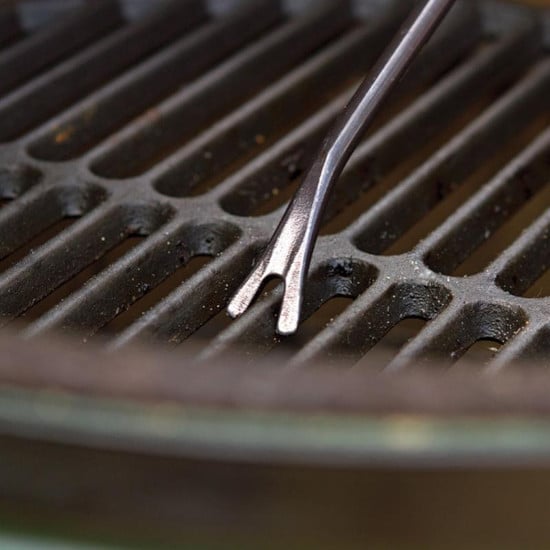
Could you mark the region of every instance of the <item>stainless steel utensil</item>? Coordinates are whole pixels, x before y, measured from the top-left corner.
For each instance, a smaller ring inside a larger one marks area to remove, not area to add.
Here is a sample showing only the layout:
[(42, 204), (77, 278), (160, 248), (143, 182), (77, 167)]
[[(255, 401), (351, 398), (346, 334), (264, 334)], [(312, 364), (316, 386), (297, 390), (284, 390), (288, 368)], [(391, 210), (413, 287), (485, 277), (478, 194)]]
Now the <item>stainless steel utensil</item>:
[(328, 133), (302, 183), (289, 205), (270, 242), (251, 273), (233, 297), (228, 307), (229, 314), (234, 317), (241, 315), (250, 305), (266, 279), (277, 276), (284, 280), (285, 288), (277, 328), (279, 334), (286, 335), (295, 332), (299, 323), (303, 289), (324, 209), (334, 185), (361, 137), (384, 101), (453, 4), (455, 0), (429, 0), (414, 9), (392, 42), (382, 55), (367, 78), (363, 81), (342, 114)]

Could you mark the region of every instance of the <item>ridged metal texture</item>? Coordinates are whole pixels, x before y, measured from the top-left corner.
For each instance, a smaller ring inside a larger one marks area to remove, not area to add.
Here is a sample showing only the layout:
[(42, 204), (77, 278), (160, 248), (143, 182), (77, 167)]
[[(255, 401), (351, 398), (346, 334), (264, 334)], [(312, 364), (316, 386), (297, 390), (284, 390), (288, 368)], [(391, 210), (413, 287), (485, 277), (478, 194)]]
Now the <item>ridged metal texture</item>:
[[(144, 340), (175, 344), (197, 342), (196, 360), (213, 360), (238, 347), (253, 361), (282, 349), (294, 367), (312, 361), (359, 360), (404, 319), (428, 321), (385, 366), (391, 370), (435, 356), (442, 362), (455, 362), (480, 339), (504, 344), (486, 368), (497, 369), (523, 358), (548, 360), (550, 353), (550, 297), (525, 294), (550, 267), (550, 128), (550, 66), (543, 14), (496, 2), (460, 2), (408, 74), (377, 125), (354, 154), (329, 205), (324, 232), (316, 247), (304, 306), (304, 328), (289, 339), (274, 336), (279, 291), (272, 290), (239, 320), (230, 322), (223, 309), (269, 237), (319, 140), (362, 76), (391, 37), (409, 7), (402, 2), (357, 1), (353, 6), (340, 0), (317, 2), (204, 2), (193, 0), (156, 3), (98, 1), (47, 18), (58, 3), (43, 3), (39, 11), (25, 11), (25, 3), (0, 15), (0, 213), (0, 312), (4, 325), (23, 320), (25, 337), (57, 330), (104, 339), (111, 349)], [(321, 308), (341, 296), (354, 301), (311, 335), (306, 328)], [(492, 240), (525, 210), (529, 222), (500, 249)], [(475, 273), (459, 271), (484, 245), (491, 260)]]

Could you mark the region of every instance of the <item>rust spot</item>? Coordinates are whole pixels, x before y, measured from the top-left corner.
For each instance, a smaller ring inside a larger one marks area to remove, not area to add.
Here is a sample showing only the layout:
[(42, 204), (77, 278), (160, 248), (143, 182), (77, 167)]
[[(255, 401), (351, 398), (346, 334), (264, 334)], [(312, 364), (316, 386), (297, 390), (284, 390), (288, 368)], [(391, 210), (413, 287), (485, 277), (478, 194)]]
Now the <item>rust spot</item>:
[(55, 134), (55, 142), (56, 144), (60, 144), (70, 140), (75, 130), (74, 126), (69, 126), (59, 131)]

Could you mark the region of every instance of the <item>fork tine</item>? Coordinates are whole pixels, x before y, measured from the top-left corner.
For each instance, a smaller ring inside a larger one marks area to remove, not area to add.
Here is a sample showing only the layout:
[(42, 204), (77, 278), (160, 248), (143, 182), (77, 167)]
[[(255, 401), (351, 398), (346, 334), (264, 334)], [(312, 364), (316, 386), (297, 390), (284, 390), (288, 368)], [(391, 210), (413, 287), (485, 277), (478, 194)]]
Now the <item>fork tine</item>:
[(229, 315), (234, 318), (238, 317), (246, 311), (256, 296), (259, 292), (262, 285), (268, 276), (265, 271), (266, 266), (265, 262), (259, 262), (238, 290), (231, 300), (227, 308)]
[(302, 268), (303, 264), (295, 260), (291, 265), (288, 272), (284, 277), (285, 287), (277, 327), (277, 332), (281, 335), (288, 335), (292, 334), (297, 330), (300, 320), (305, 273)]

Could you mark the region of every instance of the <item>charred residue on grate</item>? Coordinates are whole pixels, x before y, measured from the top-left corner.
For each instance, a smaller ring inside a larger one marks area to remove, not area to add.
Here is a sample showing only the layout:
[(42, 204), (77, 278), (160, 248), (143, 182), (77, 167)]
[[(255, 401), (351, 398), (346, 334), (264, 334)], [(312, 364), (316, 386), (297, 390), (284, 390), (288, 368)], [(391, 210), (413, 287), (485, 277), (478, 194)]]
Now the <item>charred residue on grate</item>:
[(238, 347), (249, 361), (279, 358), (297, 368), (309, 362), (349, 360), (358, 369), (400, 369), (436, 356), (460, 369), (474, 358), (494, 370), (522, 358), (548, 356), (550, 220), (550, 137), (549, 128), (550, 60), (538, 13), (496, 2), (461, 2), (431, 41), (352, 158), (330, 203), (312, 265), (300, 330), (290, 338), (275, 337), (274, 330), (281, 290), (275, 282), (252, 309), (238, 321), (229, 321), (223, 310), (273, 229), (324, 132), (397, 27), (408, 7), (396, 1), (383, 8), (370, 0), (307, 2), (253, 2), (163, 1), (144, 11), (142, 2), (106, 0), (64, 13), (49, 14), (46, 1), (27, 21), (14, 11), (0, 12), (0, 313), (4, 323), (22, 320), (27, 337), (56, 329), (105, 339), (112, 349), (141, 339), (181, 345), (203, 362)]

